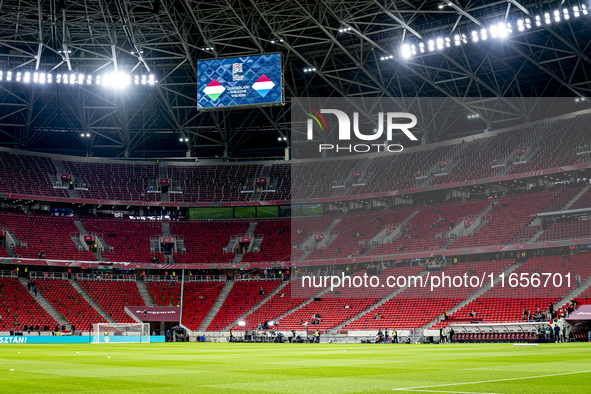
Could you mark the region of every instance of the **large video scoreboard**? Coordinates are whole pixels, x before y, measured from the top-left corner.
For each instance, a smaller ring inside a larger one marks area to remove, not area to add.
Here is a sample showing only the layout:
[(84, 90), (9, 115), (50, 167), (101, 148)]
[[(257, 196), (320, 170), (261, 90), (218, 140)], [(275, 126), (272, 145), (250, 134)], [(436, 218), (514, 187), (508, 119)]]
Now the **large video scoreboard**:
[(200, 110), (256, 106), (283, 105), (283, 81), (281, 59), (281, 54), (267, 54), (263, 55), (197, 61), (197, 96), (198, 100), (197, 107)]

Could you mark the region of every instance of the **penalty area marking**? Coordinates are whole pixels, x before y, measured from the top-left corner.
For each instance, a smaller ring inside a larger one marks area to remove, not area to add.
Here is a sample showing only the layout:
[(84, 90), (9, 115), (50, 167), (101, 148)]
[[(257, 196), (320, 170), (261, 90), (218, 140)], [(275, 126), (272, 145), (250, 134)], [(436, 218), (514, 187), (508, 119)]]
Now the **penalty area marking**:
[[(397, 388), (391, 389), (394, 391), (428, 391), (419, 389), (424, 389), (442, 387), (446, 387), (464, 385), (478, 384), (499, 382), (520, 380), (540, 378), (559, 376), (588, 373), (591, 373), (591, 370), (587, 371), (568, 372), (553, 374), (532, 376), (511, 378), (500, 379), (481, 381), (466, 382), (432, 385), (424, 386), (420, 386), (401, 388)], [(446, 392), (444, 391), (438, 391), (434, 390), (433, 392)], [(448, 391), (448, 393), (453, 393), (453, 391)]]

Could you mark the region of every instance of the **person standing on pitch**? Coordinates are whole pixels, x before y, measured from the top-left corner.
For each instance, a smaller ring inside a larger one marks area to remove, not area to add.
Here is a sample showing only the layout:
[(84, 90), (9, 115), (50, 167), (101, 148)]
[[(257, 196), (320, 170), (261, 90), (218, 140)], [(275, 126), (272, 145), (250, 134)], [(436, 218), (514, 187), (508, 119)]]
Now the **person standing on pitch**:
[(389, 332), (387, 328), (385, 328), (384, 335), (384, 343), (388, 343), (389, 339)]
[(561, 333), (560, 327), (556, 324), (554, 328), (555, 338), (555, 343), (559, 343), (560, 341), (560, 331)]
[(397, 332), (393, 327), (392, 332), (392, 343), (398, 343), (397, 336)]

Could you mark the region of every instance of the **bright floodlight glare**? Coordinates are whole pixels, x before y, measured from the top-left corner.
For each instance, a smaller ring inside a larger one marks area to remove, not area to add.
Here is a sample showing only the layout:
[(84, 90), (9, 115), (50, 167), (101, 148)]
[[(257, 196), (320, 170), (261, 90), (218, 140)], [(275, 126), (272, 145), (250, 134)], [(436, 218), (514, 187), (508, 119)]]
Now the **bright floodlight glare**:
[(86, 137), (90, 137), (90, 133), (88, 133), (87, 132)]
[(240, 321), (239, 320), (238, 325), (242, 327), (246, 325), (246, 322), (244, 321)]
[(437, 49), (439, 50), (443, 49), (444, 45), (443, 44), (443, 38), (440, 37), (436, 39)]
[[(127, 87), (131, 83), (131, 79), (130, 75), (120, 72), (114, 72), (104, 75), (102, 83), (105, 87), (106, 86), (117, 89), (121, 89)], [(97, 83), (98, 85), (98, 80)]]
[(406, 59), (410, 58), (412, 54), (411, 49), (409, 45), (406, 44), (402, 46), (401, 51), (402, 57)]
[(499, 23), (497, 26), (497, 33), (499, 37), (499, 38), (503, 38), (507, 37), (508, 33), (508, 29), (506, 25), (502, 23)]
[(574, 14), (575, 17), (579, 17), (580, 15), (579, 11), (579, 7), (575, 5), (573, 8)]

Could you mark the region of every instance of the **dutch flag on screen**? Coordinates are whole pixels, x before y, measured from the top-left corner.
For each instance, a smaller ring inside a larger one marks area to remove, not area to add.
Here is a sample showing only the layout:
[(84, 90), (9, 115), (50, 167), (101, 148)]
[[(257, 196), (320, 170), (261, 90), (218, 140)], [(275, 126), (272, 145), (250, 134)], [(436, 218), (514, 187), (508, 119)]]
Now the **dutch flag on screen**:
[(274, 83), (270, 80), (263, 74), (252, 86), (253, 89), (263, 97), (265, 97), (268, 93), (275, 85), (275, 83)]

